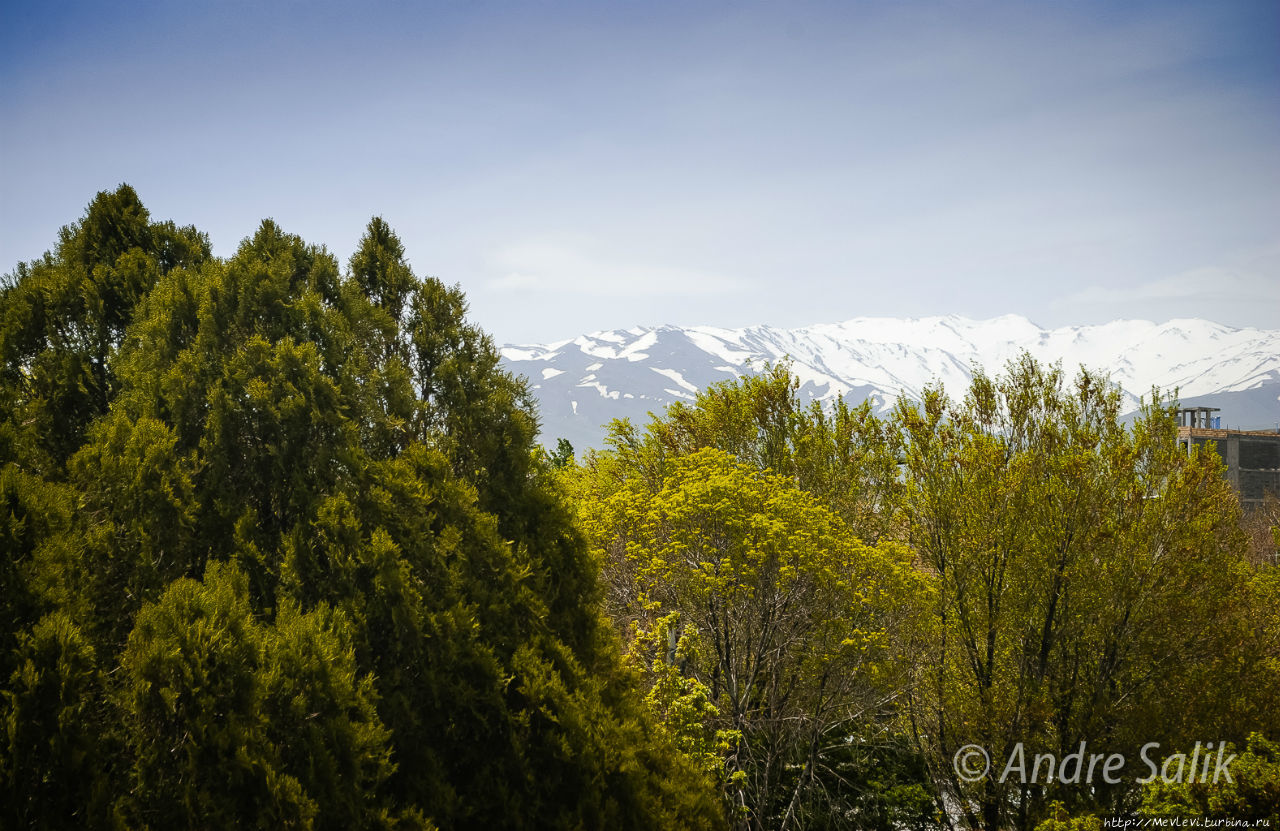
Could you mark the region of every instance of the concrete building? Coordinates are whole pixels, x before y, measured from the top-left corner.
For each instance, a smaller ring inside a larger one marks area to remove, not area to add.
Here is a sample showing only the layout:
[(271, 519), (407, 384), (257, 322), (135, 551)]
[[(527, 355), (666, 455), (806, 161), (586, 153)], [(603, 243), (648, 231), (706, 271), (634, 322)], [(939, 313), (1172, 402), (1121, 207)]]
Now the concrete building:
[(1191, 407), (1178, 410), (1178, 443), (1189, 452), (1195, 446), (1213, 442), (1218, 453), (1225, 462), (1228, 481), (1238, 494), (1244, 508), (1259, 506), (1267, 492), (1280, 496), (1280, 431), (1247, 431), (1220, 429), (1221, 419), (1216, 415), (1218, 408), (1204, 407)]

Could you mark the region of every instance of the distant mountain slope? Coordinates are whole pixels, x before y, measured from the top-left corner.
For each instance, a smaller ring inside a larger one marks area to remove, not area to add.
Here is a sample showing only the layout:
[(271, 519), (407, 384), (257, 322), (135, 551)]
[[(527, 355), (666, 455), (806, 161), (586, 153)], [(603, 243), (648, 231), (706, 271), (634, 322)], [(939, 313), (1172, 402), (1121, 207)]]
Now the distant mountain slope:
[(621, 416), (645, 421), (647, 411), (660, 411), (673, 400), (691, 399), (699, 388), (763, 367), (763, 363), (790, 358), (805, 397), (825, 399), (841, 396), (853, 404), (869, 398), (878, 410), (888, 410), (900, 396), (917, 397), (925, 385), (938, 380), (954, 395), (964, 394), (975, 363), (995, 373), (1024, 349), (1043, 361), (1061, 361), (1070, 374), (1080, 365), (1105, 372), (1124, 390), (1126, 409), (1135, 409), (1154, 384), (1164, 390), (1179, 389), (1182, 399), (1222, 407), (1224, 427), (1271, 428), (1280, 417), (1280, 330), (1237, 329), (1194, 318), (1159, 323), (1124, 319), (1101, 325), (1042, 329), (1020, 315), (978, 321), (952, 316), (917, 319), (857, 318), (845, 322), (788, 329), (759, 326), (742, 329), (667, 326), (598, 332), (547, 345), (508, 345), (501, 350), (506, 367), (529, 378), (541, 405), (544, 442), (565, 436), (580, 450), (600, 446), (605, 422)]

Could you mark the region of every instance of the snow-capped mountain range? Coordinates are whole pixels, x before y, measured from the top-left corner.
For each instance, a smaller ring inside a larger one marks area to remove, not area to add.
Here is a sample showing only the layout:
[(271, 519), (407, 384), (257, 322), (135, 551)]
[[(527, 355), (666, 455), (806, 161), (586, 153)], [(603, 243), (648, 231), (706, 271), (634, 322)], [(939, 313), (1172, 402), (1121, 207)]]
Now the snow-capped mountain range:
[(757, 326), (740, 329), (665, 326), (597, 332), (545, 345), (507, 345), (501, 351), (506, 368), (527, 377), (540, 403), (544, 444), (565, 436), (580, 450), (601, 446), (606, 422), (622, 416), (644, 423), (649, 411), (659, 412), (672, 401), (692, 399), (699, 388), (761, 369), (765, 363), (788, 359), (802, 384), (801, 396), (826, 400), (840, 396), (854, 404), (869, 399), (878, 411), (889, 410), (900, 396), (916, 398), (927, 384), (940, 381), (951, 395), (963, 395), (975, 364), (994, 374), (1025, 349), (1042, 361), (1060, 361), (1070, 375), (1081, 365), (1106, 373), (1122, 388), (1127, 409), (1134, 410), (1153, 385), (1167, 391), (1179, 390), (1182, 402), (1221, 407), (1223, 426), (1264, 430), (1280, 420), (1280, 330), (1237, 329), (1194, 318), (1159, 323), (1126, 319), (1098, 325), (1044, 329), (1017, 315), (978, 321), (955, 316), (914, 319), (865, 318), (791, 329)]

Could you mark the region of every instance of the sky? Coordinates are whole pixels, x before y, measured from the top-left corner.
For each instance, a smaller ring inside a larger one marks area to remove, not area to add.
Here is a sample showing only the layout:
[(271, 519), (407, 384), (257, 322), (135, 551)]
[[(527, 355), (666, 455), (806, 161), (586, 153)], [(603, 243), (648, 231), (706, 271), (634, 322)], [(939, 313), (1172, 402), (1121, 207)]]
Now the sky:
[(415, 272), (463, 286), (475, 320), (501, 343), (553, 341), (584, 332), (638, 325), (796, 326), (863, 316), (1023, 315), (1044, 327), (1198, 316), (1231, 326), (1280, 326), (1280, 2), (819, 2), (666, 0), (365, 2), (24, 2), (0, 10), (0, 274), (54, 246), (58, 228), (79, 218), (95, 193), (129, 182), (155, 217), (198, 226), (225, 257), (267, 217), (347, 261), (370, 217), (380, 214), (398, 231)]

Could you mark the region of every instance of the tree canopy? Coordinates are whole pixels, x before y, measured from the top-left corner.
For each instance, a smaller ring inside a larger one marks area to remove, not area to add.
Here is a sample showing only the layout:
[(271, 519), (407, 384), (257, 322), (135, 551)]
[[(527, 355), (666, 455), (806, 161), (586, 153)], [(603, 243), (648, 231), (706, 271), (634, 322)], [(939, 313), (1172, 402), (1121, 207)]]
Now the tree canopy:
[(617, 458), (595, 458), (580, 500), (589, 537), (600, 552), (616, 590), (608, 605), (615, 620), (628, 623), (637, 658), (665, 657), (667, 665), (677, 664), (685, 686), (670, 689), (671, 671), (660, 662), (651, 667), (659, 712), (672, 719), (673, 692), (687, 700), (694, 693), (706, 699), (696, 724), (680, 725), (677, 732), (697, 737), (699, 730), (731, 739), (721, 775), (727, 805), (750, 828), (846, 827), (849, 813), (858, 814), (860, 827), (928, 822), (932, 803), (921, 785), (884, 785), (884, 771), (866, 775), (887, 760), (868, 748), (892, 745), (894, 701), (910, 687), (912, 641), (921, 638), (919, 617), (929, 603), (929, 580), (913, 567), (906, 547), (888, 540), (869, 547), (817, 499), (786, 478), (752, 469), (720, 450), (705, 448), (670, 459), (656, 483)]
[[(128, 186), (99, 194), (43, 257), (17, 265), (0, 289), (0, 828), (514, 828), (971, 829), (1098, 828), (1102, 814), (1275, 818), (1280, 702), (1280, 590), (1275, 503), (1244, 522), (1215, 452), (1179, 450), (1170, 402), (1157, 395), (1129, 422), (1106, 378), (1017, 358), (994, 377), (979, 369), (959, 401), (935, 388), (879, 417), (868, 405), (804, 403), (786, 363), (710, 388), (639, 425), (614, 423), (606, 450), (539, 449), (537, 417), (526, 382), (504, 371), (492, 340), (469, 319), (462, 290), (413, 273), (391, 225), (374, 217), (347, 265), (266, 219), (224, 260), (196, 228), (154, 221)], [(1168, 759), (1206, 739), (1239, 749), (1241, 779), (1228, 787), (1193, 783), (970, 781), (953, 766), (956, 751), (976, 743), (1000, 761), (1015, 748), (1062, 757), (1079, 747), (1131, 756), (1152, 741)]]
[(0, 538), (3, 542), (0, 665), (0, 824), (30, 827), (715, 827), (722, 821), (708, 782), (651, 722), (600, 612), (597, 571), (544, 456), (533, 446), (537, 423), (524, 383), (502, 371), (491, 340), (467, 320), (461, 290), (414, 276), (391, 227), (375, 217), (344, 272), (332, 255), (265, 220), (226, 261), (212, 256), (207, 237), (190, 228), (153, 222), (130, 187), (99, 195), (44, 258), (18, 266), (3, 288), (0, 336)]
[(693, 750), (707, 755), (719, 744), (721, 792), (741, 827), (1031, 828), (1141, 810), (1144, 797), (1135, 777), (1081, 787), (1057, 781), (968, 781), (954, 768), (955, 753), (972, 744), (1003, 761), (1017, 748), (1063, 758), (1081, 745), (1137, 760), (1142, 745), (1157, 741), (1167, 754), (1206, 738), (1243, 744), (1252, 729), (1275, 736), (1280, 639), (1274, 560), (1247, 554), (1239, 507), (1214, 453), (1178, 449), (1171, 403), (1157, 394), (1131, 424), (1121, 418), (1118, 393), (1103, 379), (1084, 370), (1073, 379), (1024, 355), (993, 377), (978, 368), (966, 397), (953, 401), (939, 387), (879, 418), (866, 406), (800, 404), (799, 385), (783, 365), (709, 388), (639, 425), (615, 422), (606, 451), (587, 454), (574, 479), (583, 526), (603, 565), (609, 613), (647, 675), (651, 710)]
[(1059, 368), (1041, 366), (1025, 355), (996, 379), (978, 371), (964, 400), (952, 402), (940, 389), (929, 390), (920, 405), (901, 404), (897, 415), (905, 436), (903, 529), (925, 568), (936, 576), (938, 637), (928, 655), (931, 669), (913, 701), (916, 734), (934, 760), (938, 788), (956, 801), (973, 827), (1028, 827), (1056, 798), (1074, 809), (1096, 807), (1116, 814), (1136, 807), (1133, 780), (1116, 787), (1102, 781), (1085, 788), (1054, 782), (964, 782), (951, 764), (955, 752), (972, 743), (987, 749), (992, 759), (1007, 760), (1019, 745), (1030, 758), (1041, 751), (1063, 758), (1082, 743), (1137, 759), (1140, 746), (1153, 741), (1167, 748), (1205, 738), (1243, 740), (1246, 725), (1272, 720), (1257, 708), (1267, 697), (1266, 637), (1256, 637), (1238, 505), (1212, 452), (1188, 455), (1177, 447), (1172, 409), (1157, 397), (1131, 425), (1121, 423), (1118, 391), (1085, 370), (1069, 385)]

